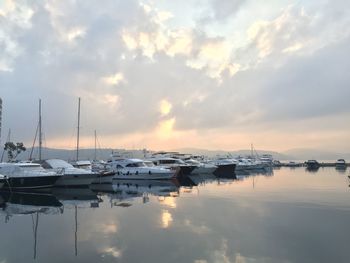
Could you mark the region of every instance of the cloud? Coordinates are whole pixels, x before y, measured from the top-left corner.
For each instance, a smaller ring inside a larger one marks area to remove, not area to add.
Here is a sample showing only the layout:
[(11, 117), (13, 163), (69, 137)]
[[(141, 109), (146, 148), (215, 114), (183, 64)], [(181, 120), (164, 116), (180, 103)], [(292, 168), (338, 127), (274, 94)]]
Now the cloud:
[[(37, 121), (37, 98), (43, 99), (44, 131), (48, 146), (54, 142), (69, 146), (76, 129), (77, 97), (82, 97), (82, 136), (88, 142), (96, 128), (100, 135), (117, 147), (118, 140), (124, 144), (135, 141), (144, 146), (170, 148), (190, 143), (187, 138), (193, 136), (192, 142), (200, 147), (215, 147), (215, 136), (231, 141), (226, 147), (236, 147), (235, 138), (229, 139), (230, 134), (248, 141), (250, 137), (260, 138), (259, 133), (267, 130), (281, 138), (286, 134), (290, 135), (291, 123), (298, 123), (298, 128), (310, 133), (319, 132), (330, 138), (338, 128), (342, 131), (350, 128), (339, 120), (333, 121), (334, 129), (320, 128), (325, 121), (350, 114), (346, 99), (350, 95), (347, 87), (349, 62), (348, 47), (350, 43), (349, 14), (349, 4), (344, 1), (309, 1), (289, 6), (281, 3), (267, 7), (259, 13), (256, 4), (244, 1), (200, 1), (200, 8), (197, 1), (186, 2), (186, 12), (182, 10), (182, 2), (169, 4), (157, 2), (121, 1), (108, 0), (102, 4), (96, 1), (51, 1), (35, 2), (7, 1), (0, 8), (0, 46), (3, 51), (0, 55), (0, 86), (4, 107), (3, 118), (5, 129), (11, 127), (15, 137), (28, 143), (32, 141)], [(198, 20), (206, 9), (210, 19), (201, 25)], [(310, 126), (305, 130), (306, 122), (313, 123), (317, 130)], [(241, 15), (248, 13), (257, 14), (249, 17)], [(275, 144), (270, 138), (271, 147)], [(222, 146), (219, 139), (216, 144)]]

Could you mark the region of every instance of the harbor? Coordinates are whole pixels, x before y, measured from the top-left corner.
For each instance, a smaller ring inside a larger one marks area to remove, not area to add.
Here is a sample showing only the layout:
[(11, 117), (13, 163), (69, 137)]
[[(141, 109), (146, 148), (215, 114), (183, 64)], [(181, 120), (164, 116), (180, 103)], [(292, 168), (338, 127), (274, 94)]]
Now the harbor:
[[(308, 262), (346, 262), (348, 258), (346, 245), (350, 240), (345, 227), (349, 217), (349, 182), (345, 175), (329, 167), (323, 168), (314, 173), (310, 173), (303, 167), (292, 169), (283, 167), (268, 174), (254, 173), (239, 176), (235, 178), (218, 178), (212, 175), (203, 175), (189, 176), (188, 180), (136, 181), (118, 181), (113, 184), (95, 184), (88, 188), (54, 188), (45, 193), (31, 192), (21, 193), (0, 191), (1, 206), (0, 227), (2, 235), (0, 242), (1, 259), (13, 262), (85, 262), (89, 261), (120, 262), (132, 262), (140, 258), (145, 262), (227, 262), (264, 261), (267, 257), (270, 262), (300, 262), (307, 258), (313, 258)], [(315, 254), (311, 252), (320, 247), (324, 248)], [(20, 246), (22, 253), (17, 253)]]
[(0, 263), (268, 263), (349, 263), (350, 227), (350, 87), (350, 1), (313, 0), (287, 1), (202, 0), (178, 1), (150, 0), (58, 1), (0, 0)]

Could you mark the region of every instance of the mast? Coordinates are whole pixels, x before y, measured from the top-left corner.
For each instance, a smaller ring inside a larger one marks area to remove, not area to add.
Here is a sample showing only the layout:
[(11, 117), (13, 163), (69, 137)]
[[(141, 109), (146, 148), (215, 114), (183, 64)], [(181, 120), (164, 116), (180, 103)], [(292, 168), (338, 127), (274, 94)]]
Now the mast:
[(78, 103), (78, 119), (77, 134), (77, 139), (76, 154), (76, 161), (80, 160), (79, 159), (79, 144), (80, 128), (80, 107), (81, 99), (79, 96)]
[(96, 151), (97, 144), (97, 140), (96, 129), (94, 132), (95, 141), (94, 156), (94, 160), (97, 160), (97, 149)]
[(39, 122), (36, 129), (35, 135), (32, 146), (31, 151), (29, 157), (30, 162), (32, 159), (34, 148), (36, 141), (38, 133), (39, 127)]
[(41, 107), (41, 99), (39, 99), (39, 161), (43, 160), (42, 159), (42, 124)]

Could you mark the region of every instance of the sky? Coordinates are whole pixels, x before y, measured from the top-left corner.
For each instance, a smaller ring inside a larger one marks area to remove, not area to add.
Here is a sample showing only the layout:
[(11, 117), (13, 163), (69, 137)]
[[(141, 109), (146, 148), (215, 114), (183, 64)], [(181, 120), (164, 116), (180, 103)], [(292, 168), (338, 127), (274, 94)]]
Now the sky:
[(0, 0), (0, 96), (3, 100), (3, 117), (2, 142), (6, 139), (8, 129), (11, 129), (11, 140), (24, 142), (28, 147), (32, 144), (38, 121), (38, 99), (42, 98), (44, 146), (59, 148), (75, 148), (78, 99), (81, 96), (81, 146), (94, 147), (94, 129), (101, 147), (164, 150), (187, 148), (234, 150), (249, 148), (252, 142), (257, 149), (281, 151), (296, 148), (310, 148), (346, 152), (350, 149), (350, 2), (346, 0), (271, 0), (267, 1), (239, 0), (179, 0), (175, 1), (97, 0), (44, 0), (40, 1)]

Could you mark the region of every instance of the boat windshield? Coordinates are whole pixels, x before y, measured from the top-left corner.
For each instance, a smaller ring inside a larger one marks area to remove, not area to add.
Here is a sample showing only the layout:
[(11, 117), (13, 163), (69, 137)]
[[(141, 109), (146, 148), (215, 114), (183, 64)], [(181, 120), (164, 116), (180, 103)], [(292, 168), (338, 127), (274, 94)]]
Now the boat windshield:
[(134, 163), (130, 163), (125, 166), (127, 167), (146, 167), (147, 165), (143, 162), (132, 162)]
[(52, 169), (59, 168), (75, 168), (72, 165), (63, 160), (56, 159), (52, 159), (50, 160), (46, 160), (43, 164), (42, 166), (47, 169), (48, 168), (54, 168)]

